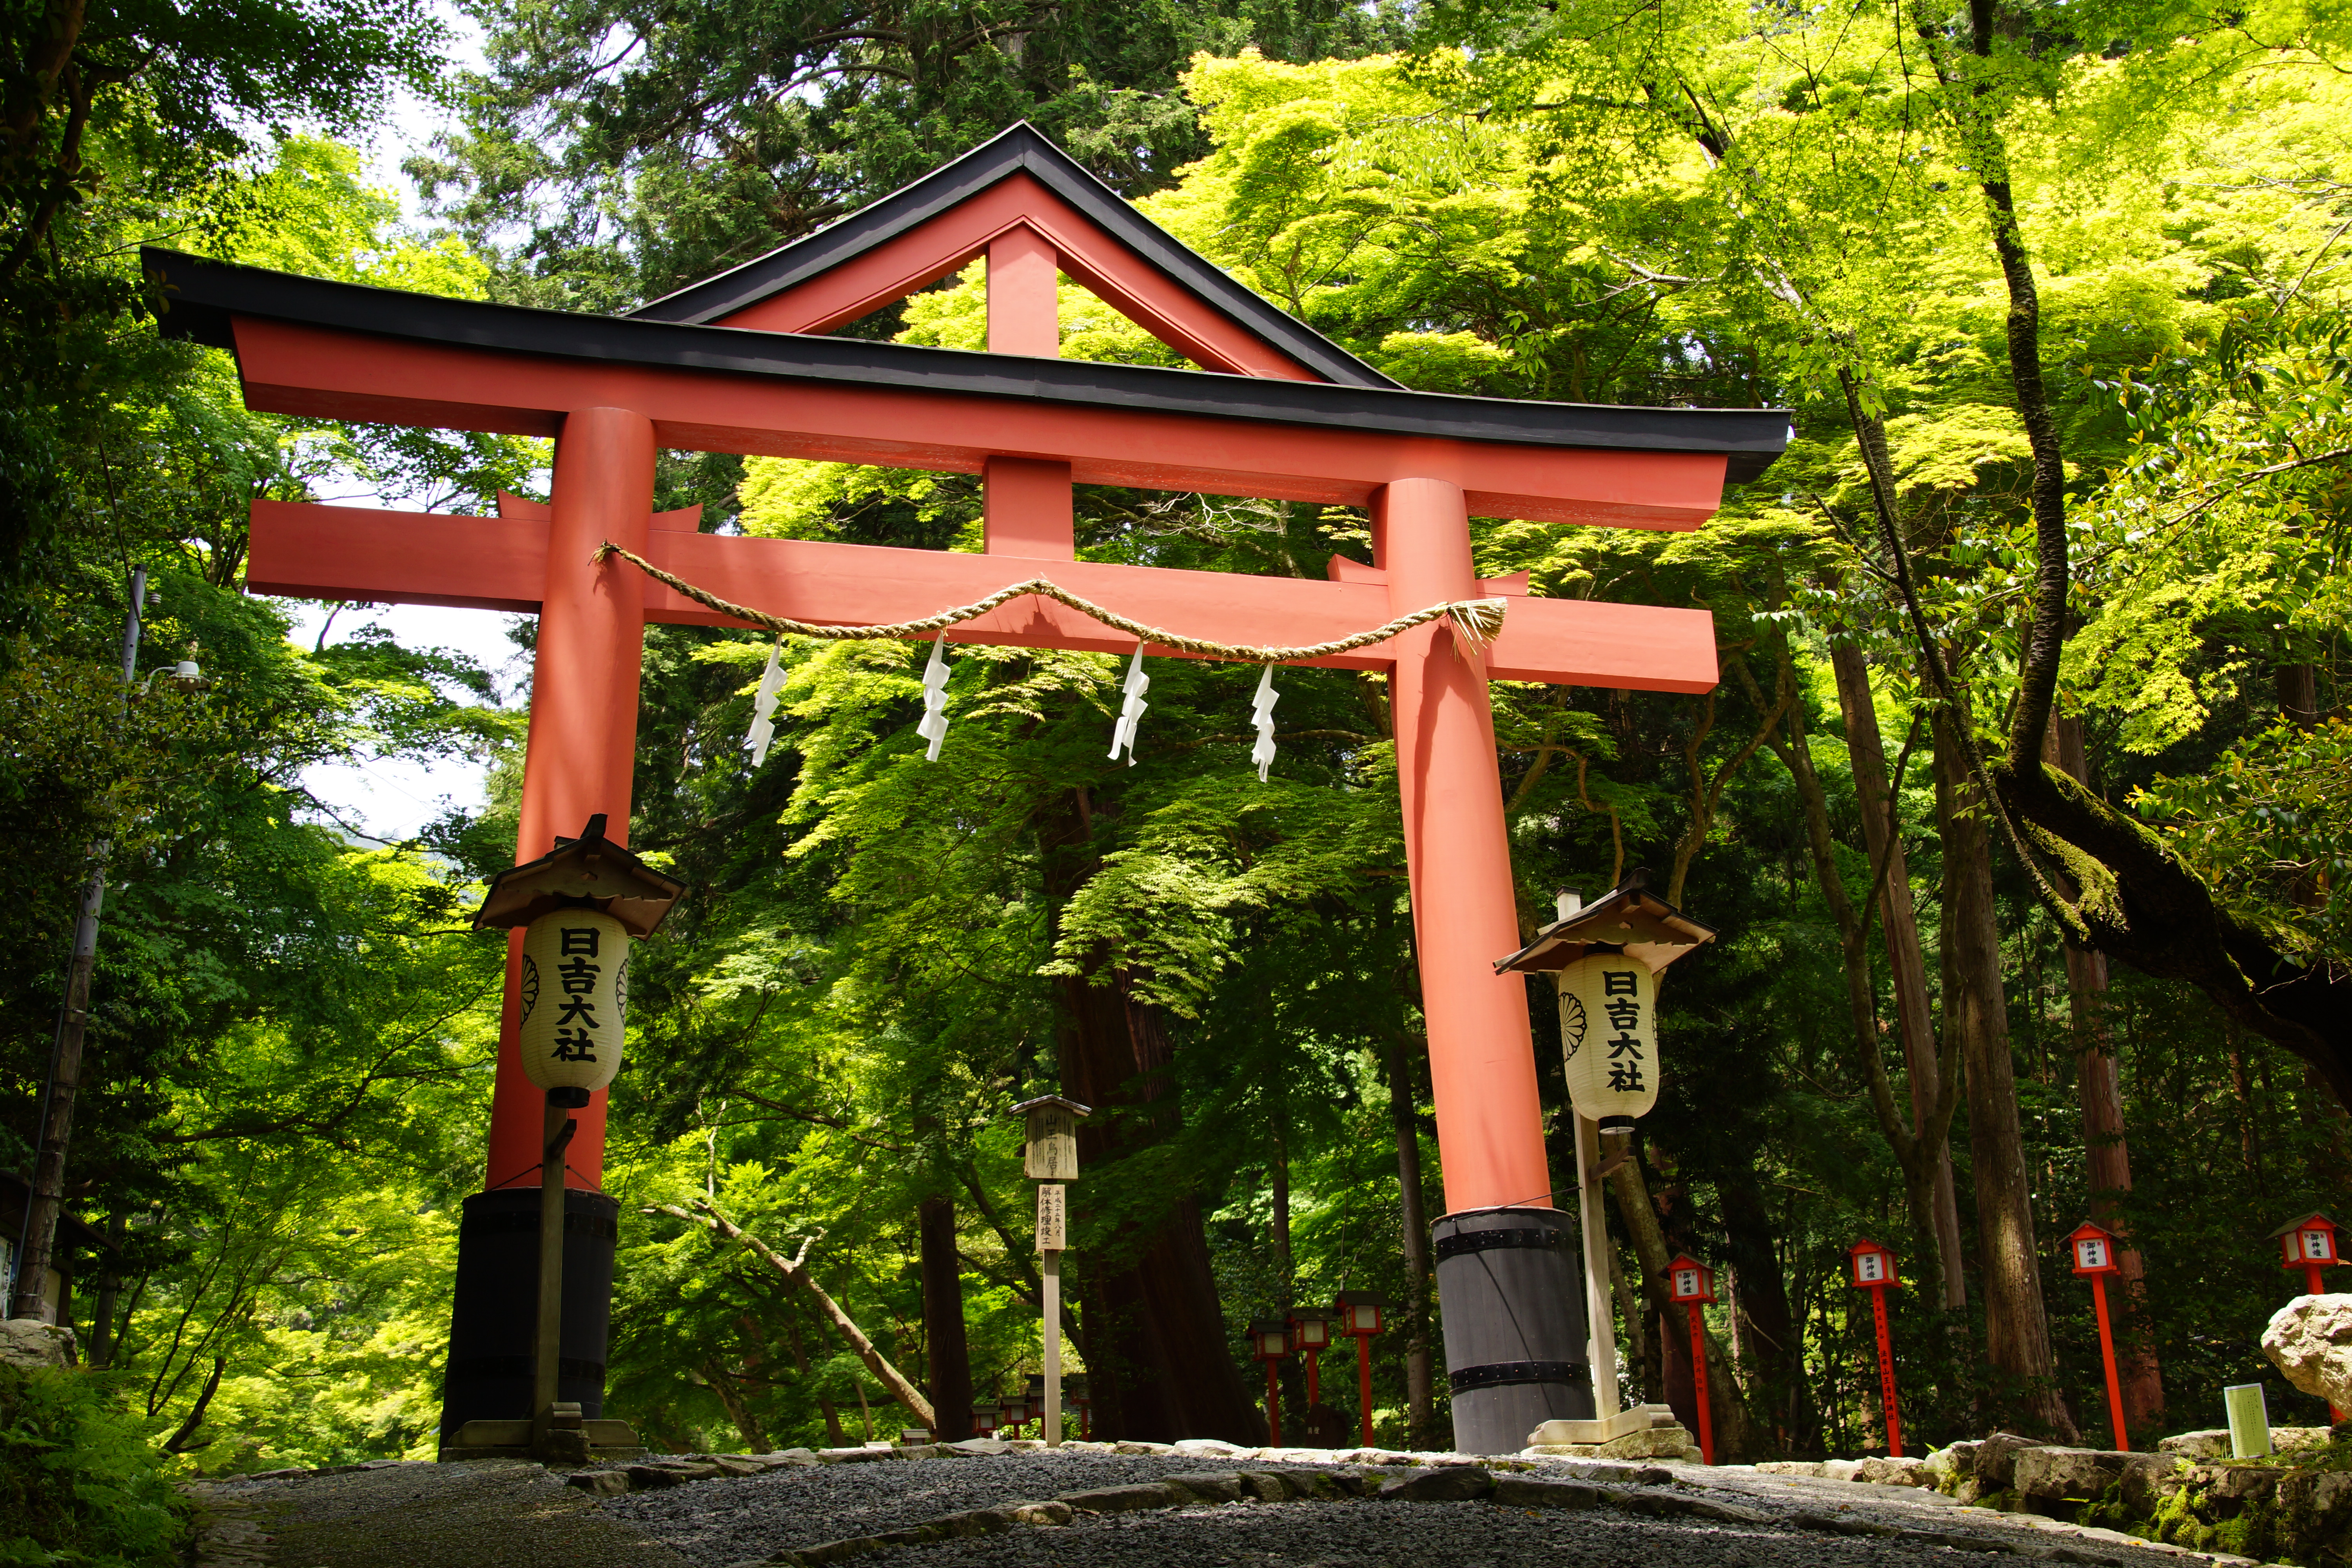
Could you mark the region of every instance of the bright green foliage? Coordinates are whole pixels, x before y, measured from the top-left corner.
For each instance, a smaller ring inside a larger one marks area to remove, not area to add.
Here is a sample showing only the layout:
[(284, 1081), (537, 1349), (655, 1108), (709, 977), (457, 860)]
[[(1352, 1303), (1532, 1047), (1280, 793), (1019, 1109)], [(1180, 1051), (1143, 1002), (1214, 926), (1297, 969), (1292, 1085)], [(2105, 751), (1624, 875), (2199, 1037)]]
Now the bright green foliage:
[(183, 1561), (188, 1535), (185, 1502), (173, 1490), (171, 1473), (121, 1406), (116, 1380), (75, 1370), (0, 1366), (0, 1563), (14, 1568), (158, 1568)]

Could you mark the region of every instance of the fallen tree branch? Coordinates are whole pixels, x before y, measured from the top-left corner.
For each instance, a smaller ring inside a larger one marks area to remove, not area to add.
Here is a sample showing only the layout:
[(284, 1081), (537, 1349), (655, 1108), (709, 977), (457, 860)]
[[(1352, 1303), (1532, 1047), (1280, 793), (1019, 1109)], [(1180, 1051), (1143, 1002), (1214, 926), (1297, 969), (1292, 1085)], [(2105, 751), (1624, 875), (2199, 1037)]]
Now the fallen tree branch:
[(755, 1236), (735, 1225), (707, 1200), (695, 1201), (700, 1215), (669, 1204), (651, 1205), (643, 1212), (662, 1214), (705, 1227), (724, 1239), (742, 1244), (803, 1293), (848, 1343), (858, 1358), (924, 1428), (933, 1428), (936, 1415), (930, 1403), (876, 1347), (850, 1316), (814, 1280), (801, 1260), (787, 1259)]

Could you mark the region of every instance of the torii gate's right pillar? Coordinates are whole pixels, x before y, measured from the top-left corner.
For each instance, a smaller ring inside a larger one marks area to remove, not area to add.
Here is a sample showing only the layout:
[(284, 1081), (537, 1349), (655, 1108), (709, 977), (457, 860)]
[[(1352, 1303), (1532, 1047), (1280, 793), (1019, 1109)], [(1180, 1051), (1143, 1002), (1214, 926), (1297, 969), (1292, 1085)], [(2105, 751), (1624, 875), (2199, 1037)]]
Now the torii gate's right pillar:
[[(1592, 1418), (1584, 1314), (1570, 1215), (1553, 1207), (1524, 979), (1495, 973), (1494, 959), (1521, 945), (1485, 658), (1463, 650), (1443, 620), (1401, 637), (1391, 700), (1417, 952), (1447, 1212), (1433, 1229), (1457, 1451), (1516, 1453), (1544, 1420)], [(1397, 613), (1478, 595), (1463, 490), (1448, 480), (1416, 479), (1389, 482), (1373, 499), (1374, 549)]]

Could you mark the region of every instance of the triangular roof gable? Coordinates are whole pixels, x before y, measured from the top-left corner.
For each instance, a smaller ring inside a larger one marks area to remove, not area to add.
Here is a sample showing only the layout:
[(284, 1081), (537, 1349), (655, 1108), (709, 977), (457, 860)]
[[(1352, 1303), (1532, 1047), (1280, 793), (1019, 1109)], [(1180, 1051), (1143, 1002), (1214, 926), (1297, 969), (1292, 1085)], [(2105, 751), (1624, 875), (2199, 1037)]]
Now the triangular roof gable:
[(1161, 229), (1024, 121), (968, 154), (810, 236), (642, 307), (632, 314), (645, 320), (803, 333), (823, 333), (894, 301), (958, 269), (1010, 230), (1025, 226), (1055, 249), (1060, 268), (1165, 342), (1207, 368), (1236, 374), (1383, 388), (1400, 384), (1255, 294)]

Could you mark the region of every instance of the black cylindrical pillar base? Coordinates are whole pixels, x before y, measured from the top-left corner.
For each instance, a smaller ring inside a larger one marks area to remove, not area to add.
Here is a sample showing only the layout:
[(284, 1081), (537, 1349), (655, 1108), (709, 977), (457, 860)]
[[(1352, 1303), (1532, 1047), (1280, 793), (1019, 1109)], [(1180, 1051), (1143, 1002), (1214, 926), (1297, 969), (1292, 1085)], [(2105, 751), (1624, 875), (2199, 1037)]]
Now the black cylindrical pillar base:
[[(463, 1201), (440, 1438), (450, 1444), (467, 1420), (527, 1418), (531, 1415), (541, 1194), (535, 1184), (476, 1194)], [(557, 1400), (579, 1402), (584, 1417), (601, 1416), (619, 1201), (604, 1194), (568, 1188), (565, 1196), (562, 1312)]]
[(1594, 1415), (1587, 1359), (1587, 1320), (1575, 1253), (1578, 1237), (1573, 1216), (1557, 1209), (1512, 1207), (1458, 1212), (1437, 1220), (1433, 1231), (1456, 1451), (1472, 1454), (1514, 1453), (1524, 1447), (1533, 1428), (1552, 1418), (1591, 1419)]

